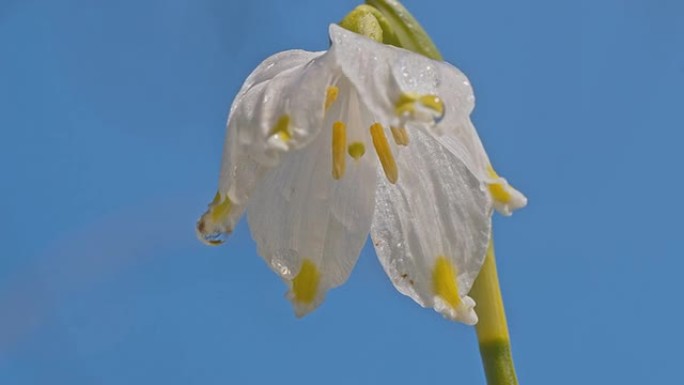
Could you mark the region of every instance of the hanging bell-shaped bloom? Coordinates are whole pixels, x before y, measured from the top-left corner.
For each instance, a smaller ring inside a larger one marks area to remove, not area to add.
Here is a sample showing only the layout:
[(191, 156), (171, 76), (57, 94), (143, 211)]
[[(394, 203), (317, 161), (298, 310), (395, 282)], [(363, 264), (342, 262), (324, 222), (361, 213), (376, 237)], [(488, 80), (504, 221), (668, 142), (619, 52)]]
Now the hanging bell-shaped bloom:
[(330, 29), (331, 48), (326, 52), (284, 51), (267, 59), (248, 77), (231, 106), (218, 191), (196, 228), (201, 241), (214, 245), (222, 243), (245, 211), (259, 253), (288, 286), (288, 296), (300, 317), (318, 306), (329, 289), (345, 283), (370, 232), (380, 261), (397, 289), (423, 306), (433, 308), (448, 318), (471, 324), (477, 323), (473, 300), (467, 295), (483, 263), (491, 231), (491, 214), (493, 207), (505, 214), (525, 205), (527, 200), (494, 172), (469, 116), (475, 104), (472, 89), (466, 77), (450, 64), (434, 61), (402, 49), (384, 45), (331, 24)]

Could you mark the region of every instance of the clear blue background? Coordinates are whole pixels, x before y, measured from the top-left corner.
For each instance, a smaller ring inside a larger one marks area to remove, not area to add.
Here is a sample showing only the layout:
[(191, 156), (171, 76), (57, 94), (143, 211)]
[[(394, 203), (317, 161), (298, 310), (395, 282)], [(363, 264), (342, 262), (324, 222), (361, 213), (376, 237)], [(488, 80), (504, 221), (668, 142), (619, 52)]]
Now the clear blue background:
[[(321, 309), (298, 321), (283, 296), (285, 287), (257, 255), (245, 222), (241, 222), (227, 246), (207, 248), (195, 240), (194, 223), (215, 190), (228, 106), (249, 71), (268, 55), (288, 48), (327, 49), (326, 27), (358, 4), (354, 1), (274, 1), (179, 0), (61, 1), (1, 0), (0, 15), (0, 385), (53, 384), (484, 384), (473, 328), (449, 322), (395, 292), (368, 246), (347, 284), (331, 292)], [(405, 0), (407, 6), (424, 25), (446, 57), (470, 76), (478, 98), (474, 119), (498, 170), (529, 196), (530, 205), (510, 218), (495, 217), (497, 255), (521, 384), (673, 384), (681, 380), (684, 313), (681, 304), (683, 190), (681, 146), (684, 140), (684, 4), (679, 0), (518, 1)]]

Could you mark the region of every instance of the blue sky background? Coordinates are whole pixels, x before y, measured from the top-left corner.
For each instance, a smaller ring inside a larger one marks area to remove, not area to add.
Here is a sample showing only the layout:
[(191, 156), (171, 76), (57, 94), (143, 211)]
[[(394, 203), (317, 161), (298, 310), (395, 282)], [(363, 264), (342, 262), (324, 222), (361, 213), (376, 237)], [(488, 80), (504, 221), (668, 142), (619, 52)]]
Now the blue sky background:
[[(298, 321), (283, 296), (285, 287), (258, 256), (244, 220), (225, 247), (209, 248), (195, 240), (194, 223), (215, 190), (228, 106), (248, 72), (268, 55), (288, 48), (327, 49), (326, 27), (357, 5), (355, 1), (274, 1), (177, 0), (63, 1), (1, 0), (0, 15), (0, 384), (356, 384), (484, 384), (473, 328), (449, 322), (395, 292), (370, 247), (366, 247), (348, 284), (330, 292), (321, 309)], [(490, 1), (405, 0), (445, 55), (471, 78), (479, 101), (473, 118), (499, 171), (529, 196), (530, 205), (510, 218), (495, 217), (497, 255), (521, 384), (675, 384), (681, 376), (683, 234), (682, 177), (684, 130), (684, 3), (676, 0)]]

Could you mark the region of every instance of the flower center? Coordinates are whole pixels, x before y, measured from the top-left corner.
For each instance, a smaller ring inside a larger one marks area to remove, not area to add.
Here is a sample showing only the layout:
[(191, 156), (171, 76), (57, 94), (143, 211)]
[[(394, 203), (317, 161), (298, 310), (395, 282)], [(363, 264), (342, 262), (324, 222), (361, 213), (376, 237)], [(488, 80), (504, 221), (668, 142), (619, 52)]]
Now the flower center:
[(396, 146), (409, 146), (409, 138), (407, 124), (412, 123), (427, 125), (432, 127), (441, 121), (445, 113), (444, 103), (439, 96), (431, 94), (401, 93), (394, 104), (394, 109), (383, 119), (377, 119), (371, 112), (360, 100), (353, 86), (343, 80), (326, 88), (323, 106), (326, 116), (325, 125), (332, 128), (331, 143), (332, 176), (336, 180), (340, 180), (344, 176), (346, 168), (346, 153), (356, 161), (360, 160), (366, 152), (366, 146), (371, 144), (375, 150), (379, 162), (389, 182), (393, 184), (398, 181), (398, 169), (393, 152), (393, 148), (384, 129), (388, 127)]

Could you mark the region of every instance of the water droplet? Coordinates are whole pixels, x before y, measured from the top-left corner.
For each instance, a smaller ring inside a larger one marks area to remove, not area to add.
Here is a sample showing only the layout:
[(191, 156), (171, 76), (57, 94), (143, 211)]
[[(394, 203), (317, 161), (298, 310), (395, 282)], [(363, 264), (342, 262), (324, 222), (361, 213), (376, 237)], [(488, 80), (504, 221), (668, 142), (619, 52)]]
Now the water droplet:
[(282, 249), (275, 252), (270, 262), (271, 268), (283, 278), (286, 279), (294, 279), (293, 268), (297, 266), (295, 262), (298, 260), (298, 254), (296, 251), (289, 249)]
[(206, 213), (198, 222), (196, 228), (196, 232), (198, 239), (207, 245), (214, 246), (218, 246), (226, 241), (231, 231), (228, 231), (221, 226), (218, 226), (217, 224), (206, 221)]
[(207, 234), (199, 233), (198, 236), (201, 241), (206, 244), (212, 246), (216, 246), (220, 245), (226, 241), (228, 237), (228, 234), (223, 232), (215, 232)]
[(272, 269), (273, 268), (280, 276), (284, 277), (288, 277), (292, 275), (292, 274), (290, 270), (281, 260), (277, 259), (273, 259), (271, 262)]

